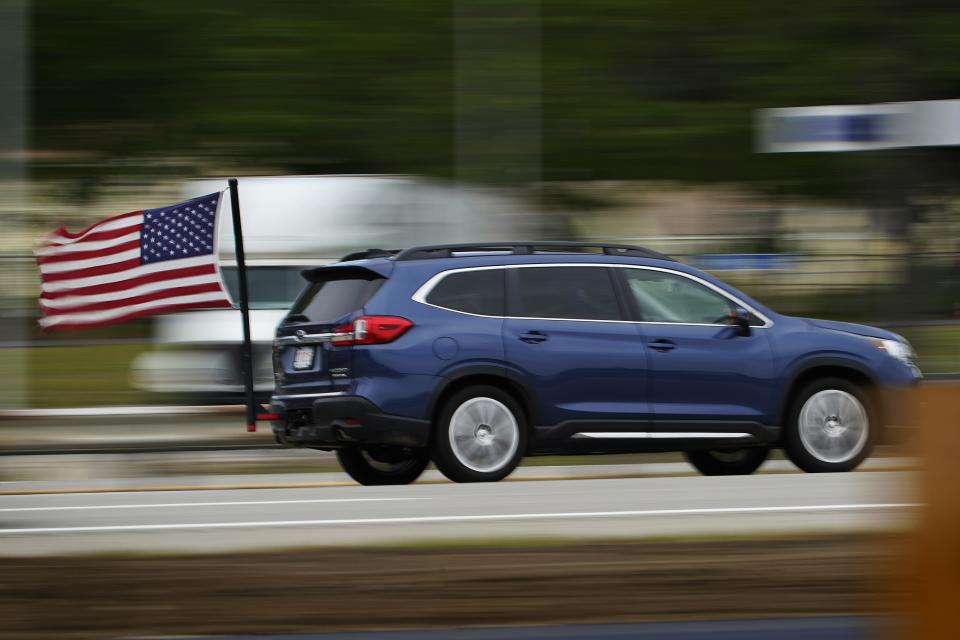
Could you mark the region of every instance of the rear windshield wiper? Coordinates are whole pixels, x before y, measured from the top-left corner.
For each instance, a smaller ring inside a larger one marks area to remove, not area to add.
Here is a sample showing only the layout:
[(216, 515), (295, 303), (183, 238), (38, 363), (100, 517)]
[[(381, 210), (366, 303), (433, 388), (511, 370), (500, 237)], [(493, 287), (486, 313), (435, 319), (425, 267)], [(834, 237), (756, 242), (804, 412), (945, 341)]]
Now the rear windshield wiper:
[(296, 322), (304, 322), (309, 321), (309, 318), (303, 314), (298, 313), (296, 314), (289, 314), (284, 320), (284, 324), (288, 324)]

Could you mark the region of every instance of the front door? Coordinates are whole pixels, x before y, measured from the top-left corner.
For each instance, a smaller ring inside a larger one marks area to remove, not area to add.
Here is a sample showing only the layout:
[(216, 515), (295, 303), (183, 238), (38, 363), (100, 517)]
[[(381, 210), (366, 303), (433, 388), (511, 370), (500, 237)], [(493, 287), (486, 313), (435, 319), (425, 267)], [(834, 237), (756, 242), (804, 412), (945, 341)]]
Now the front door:
[(753, 423), (770, 424), (777, 396), (773, 373), (773, 357), (763, 320), (758, 317), (751, 321), (750, 335), (743, 336), (730, 323), (730, 314), (737, 311), (739, 304), (726, 295), (699, 281), (675, 272), (638, 268), (619, 268), (628, 297), (635, 305), (641, 342), (645, 345), (650, 372), (649, 397), (656, 428), (663, 431), (673, 428), (695, 430), (700, 426), (727, 429), (735, 433)]

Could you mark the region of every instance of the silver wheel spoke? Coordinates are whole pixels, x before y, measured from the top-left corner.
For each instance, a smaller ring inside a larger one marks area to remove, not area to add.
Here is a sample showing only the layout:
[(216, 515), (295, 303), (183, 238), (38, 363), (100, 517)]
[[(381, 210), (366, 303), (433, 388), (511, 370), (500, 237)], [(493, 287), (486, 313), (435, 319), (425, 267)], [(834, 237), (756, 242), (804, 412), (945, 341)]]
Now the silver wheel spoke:
[(827, 389), (814, 394), (803, 404), (798, 419), (798, 430), (802, 444), (807, 451), (818, 460), (829, 463), (842, 463), (856, 457), (865, 447), (869, 434), (869, 420), (866, 410), (860, 401), (850, 393), (836, 389)]
[(810, 418), (817, 421), (824, 420), (827, 414), (827, 410), (825, 406), (825, 402), (821, 399), (811, 399), (808, 410)]
[(485, 397), (476, 397), (466, 401), (457, 408), (451, 417), (449, 427), (449, 440), (454, 454), (463, 465), (475, 471), (484, 472), (495, 472), (508, 464), (516, 452), (519, 445), (519, 426), (515, 417), (508, 407), (493, 398)]
[(490, 425), (494, 425), (493, 413), (494, 415), (494, 408), (488, 403), (478, 403), (477, 405), (479, 412), (481, 422)]
[(506, 440), (494, 440), (493, 445), (489, 448), (491, 452), (491, 456), (495, 458), (499, 458), (503, 456), (509, 449), (510, 445)]
[(481, 408), (475, 405), (470, 405), (465, 408), (466, 412), (466, 417), (468, 422), (472, 422), (478, 424), (484, 421), (484, 419)]

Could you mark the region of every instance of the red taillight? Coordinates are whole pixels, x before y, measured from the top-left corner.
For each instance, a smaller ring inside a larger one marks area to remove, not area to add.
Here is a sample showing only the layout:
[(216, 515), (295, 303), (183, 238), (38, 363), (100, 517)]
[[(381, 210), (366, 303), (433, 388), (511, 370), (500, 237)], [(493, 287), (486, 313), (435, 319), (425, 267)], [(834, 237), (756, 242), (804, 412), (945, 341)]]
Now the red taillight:
[(335, 328), (333, 333), (342, 334), (342, 338), (335, 339), (331, 344), (338, 345), (368, 345), (389, 343), (395, 340), (412, 327), (413, 323), (403, 317), (385, 316), (362, 316), (355, 319), (352, 323)]

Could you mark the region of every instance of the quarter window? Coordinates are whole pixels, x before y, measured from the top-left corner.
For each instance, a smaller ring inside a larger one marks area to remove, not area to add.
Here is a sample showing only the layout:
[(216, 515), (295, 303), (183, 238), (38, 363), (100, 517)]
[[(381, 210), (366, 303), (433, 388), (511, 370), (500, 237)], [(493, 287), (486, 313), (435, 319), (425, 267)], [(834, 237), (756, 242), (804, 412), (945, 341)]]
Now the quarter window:
[(558, 319), (608, 320), (623, 320), (609, 269), (604, 267), (528, 267), (514, 269), (517, 290), (511, 299), (511, 316)]
[(449, 309), (478, 315), (503, 316), (505, 308), (504, 277), (504, 269), (484, 269), (452, 273), (443, 278), (430, 292), (425, 299), (426, 303)]
[(697, 282), (685, 277), (665, 272), (641, 269), (623, 269), (629, 289), (636, 303), (642, 321), (654, 322), (701, 324), (728, 324), (729, 314), (736, 309), (735, 302)]

